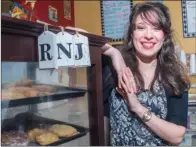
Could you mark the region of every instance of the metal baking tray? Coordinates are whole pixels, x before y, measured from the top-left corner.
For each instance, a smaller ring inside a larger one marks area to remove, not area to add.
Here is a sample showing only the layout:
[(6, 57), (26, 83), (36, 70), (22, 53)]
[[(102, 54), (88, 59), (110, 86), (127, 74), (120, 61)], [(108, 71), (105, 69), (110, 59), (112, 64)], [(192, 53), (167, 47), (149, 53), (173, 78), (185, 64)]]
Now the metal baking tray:
[[(50, 95), (48, 95), (32, 97), (19, 98), (15, 99), (14, 98), (10, 99), (5, 99), (7, 100), (2, 99), (1, 103), (1, 107), (2, 109), (12, 107), (24, 105), (36, 104), (45, 102), (56, 101), (66, 99), (78, 97), (83, 97), (87, 91), (87, 90), (84, 89), (74, 88), (62, 86), (51, 85), (38, 83), (34, 83), (33, 86), (36, 85), (45, 85), (54, 87), (55, 91), (55, 92)], [(2, 84), (2, 89), (4, 86), (4, 84)]]
[[(73, 136), (69, 137), (60, 137), (59, 136), (60, 140), (51, 144), (45, 145), (48, 146), (55, 146), (68, 142), (86, 135), (89, 131), (89, 129), (84, 127), (73, 124), (68, 123), (52, 119), (41, 117), (43, 116), (38, 116), (29, 112), (24, 112), (26, 113), (21, 113), (15, 116), (14, 118), (10, 119), (3, 120), (2, 123), (1, 132), (8, 131), (22, 131), (26, 132), (31, 129), (36, 128), (40, 128), (40, 125), (45, 128), (46, 128), (54, 124), (62, 124), (69, 125), (75, 128), (76, 128), (79, 133)], [(29, 141), (28, 146), (42, 146), (38, 143), (34, 142), (30, 142)]]

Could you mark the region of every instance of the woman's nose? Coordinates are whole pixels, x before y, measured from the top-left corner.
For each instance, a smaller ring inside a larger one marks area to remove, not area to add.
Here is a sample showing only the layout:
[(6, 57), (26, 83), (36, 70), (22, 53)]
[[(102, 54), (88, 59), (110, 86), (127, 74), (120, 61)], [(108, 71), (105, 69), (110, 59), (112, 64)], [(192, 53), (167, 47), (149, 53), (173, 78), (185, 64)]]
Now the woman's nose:
[(153, 36), (152, 30), (148, 29), (146, 29), (144, 36), (146, 39), (150, 40), (154, 37)]

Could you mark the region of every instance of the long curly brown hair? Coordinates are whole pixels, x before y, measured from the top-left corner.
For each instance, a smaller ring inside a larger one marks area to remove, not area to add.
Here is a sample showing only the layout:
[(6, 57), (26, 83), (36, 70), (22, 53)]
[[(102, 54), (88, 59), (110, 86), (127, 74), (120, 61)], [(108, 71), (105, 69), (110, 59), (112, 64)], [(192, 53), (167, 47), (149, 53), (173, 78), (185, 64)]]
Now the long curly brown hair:
[[(185, 67), (178, 58), (175, 52), (175, 50), (173, 40), (173, 31), (171, 28), (171, 18), (170, 16), (168, 7), (167, 7), (161, 3), (157, 2), (146, 2), (144, 3), (140, 3), (135, 5), (132, 10), (129, 20), (129, 27), (126, 35), (125, 36), (123, 49), (121, 51), (126, 63), (131, 69), (133, 73), (136, 83), (136, 85), (142, 89), (144, 89), (144, 80), (141, 75), (138, 68), (138, 62), (136, 58), (135, 49), (133, 42), (133, 32), (135, 29), (135, 22), (138, 15), (139, 15), (144, 19), (151, 23), (153, 25), (163, 30), (165, 37), (163, 44), (160, 50), (157, 55), (157, 67), (156, 67), (154, 79), (152, 80), (150, 90), (153, 90), (152, 85), (154, 84), (155, 80), (158, 80), (169, 93), (171, 95), (178, 95), (180, 94), (182, 90), (187, 89), (190, 87), (190, 83), (189, 79), (187, 75), (187, 70)], [(157, 13), (158, 19), (158, 23), (156, 22), (152, 22), (152, 20), (150, 20), (149, 14), (153, 12)], [(162, 77), (160, 81), (158, 77)]]

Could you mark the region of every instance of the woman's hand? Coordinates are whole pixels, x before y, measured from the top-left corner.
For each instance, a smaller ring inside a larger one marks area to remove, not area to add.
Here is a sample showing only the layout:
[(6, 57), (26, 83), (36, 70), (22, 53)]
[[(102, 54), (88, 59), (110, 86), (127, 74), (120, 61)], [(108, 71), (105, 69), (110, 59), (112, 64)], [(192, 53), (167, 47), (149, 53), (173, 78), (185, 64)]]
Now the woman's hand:
[(125, 91), (117, 87), (116, 89), (119, 94), (126, 100), (129, 106), (130, 111), (136, 112), (135, 111), (142, 106), (141, 105), (141, 104), (137, 98), (136, 94), (132, 93), (134, 94), (130, 93), (123, 92)]
[(129, 67), (124, 67), (120, 70), (122, 71), (117, 72), (118, 74), (118, 82), (119, 80), (118, 84), (119, 88), (120, 88), (126, 92), (127, 93), (135, 94), (137, 92), (136, 85), (133, 74), (132, 73)]
[[(132, 111), (134, 111), (141, 106), (141, 105), (135, 93), (136, 93), (136, 88), (134, 90), (134, 87), (136, 87), (133, 75), (132, 74), (131, 70), (127, 67), (125, 68), (123, 68), (123, 73), (121, 81), (124, 81), (121, 83), (122, 87), (122, 88), (117, 87), (116, 89), (119, 94), (121, 94), (121, 96), (127, 100), (128, 104), (129, 104), (131, 112)], [(128, 88), (131, 89), (131, 92), (129, 92)]]

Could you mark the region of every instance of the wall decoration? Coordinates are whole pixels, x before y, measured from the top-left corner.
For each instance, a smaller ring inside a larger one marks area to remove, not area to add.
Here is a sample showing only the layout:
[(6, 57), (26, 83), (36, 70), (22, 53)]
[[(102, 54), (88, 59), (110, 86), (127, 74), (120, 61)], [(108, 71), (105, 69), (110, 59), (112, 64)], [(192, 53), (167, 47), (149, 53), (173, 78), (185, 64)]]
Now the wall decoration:
[(30, 21), (36, 22), (36, 21), (38, 18), (37, 14), (37, 10), (33, 8), (36, 6), (34, 5), (38, 2), (35, 0), (30, 1), (26, 0), (12, 0), (12, 4), (10, 8), (10, 13), (11, 17), (15, 18), (22, 19)]
[(49, 20), (56, 22), (58, 22), (58, 20), (57, 9), (51, 6), (48, 6), (48, 10)]
[(182, 9), (183, 23), (183, 27), (184, 37), (196, 37), (196, 1), (193, 0), (193, 1), (182, 0)]
[(71, 20), (71, 1), (69, 0), (65, 0), (63, 1), (64, 3), (64, 18), (69, 19), (67, 20)]
[(12, 7), (11, 5), (10, 11), (11, 17), (21, 19), (27, 20), (28, 16), (28, 11), (24, 9), (24, 7), (20, 4), (16, 2), (13, 2)]
[[(65, 0), (67, 8), (65, 9), (68, 10), (68, 8), (71, 12), (65, 16), (67, 16), (67, 18), (64, 17), (64, 0), (2, 0), (5, 1), (11, 1), (10, 4), (10, 6), (8, 10), (9, 11), (9, 15), (11, 18), (11, 16), (16, 18), (23, 19), (34, 22), (41, 22), (39, 21), (45, 22), (51, 25), (58, 26), (70, 26), (74, 27), (75, 26), (74, 13), (74, 1), (72, 0)], [(49, 6), (52, 7), (52, 11), (50, 11), (51, 15), (50, 13), (51, 16), (49, 16)], [(56, 16), (56, 18), (54, 17), (55, 18), (52, 17), (53, 11), (53, 9)], [(68, 7), (70, 6), (71, 8), (69, 9)], [(69, 1), (70, 5), (68, 3)]]
[(102, 35), (113, 39), (113, 41), (121, 41), (123, 38), (127, 29), (129, 28), (127, 28), (129, 21), (129, 16), (131, 12), (132, 5), (132, 1), (117, 1), (105, 0), (101, 0), (101, 12), (102, 30)]

